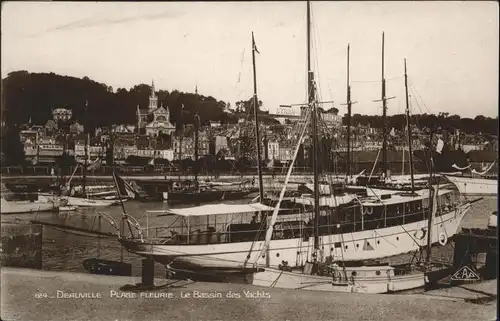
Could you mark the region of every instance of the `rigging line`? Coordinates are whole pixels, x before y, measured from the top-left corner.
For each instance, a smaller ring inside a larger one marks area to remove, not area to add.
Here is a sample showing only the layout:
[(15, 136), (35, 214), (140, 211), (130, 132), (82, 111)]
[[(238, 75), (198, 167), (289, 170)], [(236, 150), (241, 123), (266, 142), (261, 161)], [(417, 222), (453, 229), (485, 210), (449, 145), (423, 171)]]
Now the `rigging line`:
[(267, 251), (269, 249), (269, 245), (272, 239), (273, 230), (274, 226), (279, 210), (280, 205), (283, 198), (285, 194), (287, 185), (292, 172), (293, 168), (292, 166), (297, 157), (299, 145), (301, 142), (305, 133), (308, 123), (309, 118), (307, 118), (302, 132), (299, 137), (299, 141), (297, 143), (292, 161), (288, 170), (287, 177), (286, 175), (285, 182), (280, 193), (277, 205), (275, 206), (268, 229), (266, 231), (266, 237), (264, 245), (262, 249), (259, 254), (259, 257), (263, 251)]
[[(263, 245), (262, 243), (258, 250), (261, 253), (263, 249)], [(306, 118), (306, 122), (304, 123), (304, 127), (307, 127), (308, 122), (308, 118)], [(279, 200), (277, 201), (273, 201), (272, 204), (274, 204), (275, 207)], [(252, 250), (254, 245), (252, 242), (252, 245), (250, 249), (250, 253)], [(245, 265), (247, 263), (248, 259), (245, 261)], [(296, 126), (299, 127), (300, 125), (300, 124)], [(261, 229), (262, 227), (264, 225), (261, 225)], [(260, 236), (260, 232), (261, 232), (260, 230), (259, 234)], [(256, 241), (255, 239), (254, 243)], [(263, 224), (264, 220), (262, 223)], [(299, 138), (300, 140), (300, 137)], [(266, 218), (267, 220), (267, 217)], [(260, 257), (260, 254), (259, 255)]]
[[(413, 85), (410, 85), (410, 89), (411, 88), (413, 93), (417, 95), (418, 97), (422, 102), (422, 103), (426, 109), (429, 113), (432, 113), (425, 103), (425, 102), (417, 90)], [(417, 102), (419, 101), (417, 100), (416, 100)]]
[[(411, 235), (404, 227), (404, 225), (400, 225), (402, 229), (403, 229), (406, 234), (408, 234), (414, 243), (420, 247), (420, 245)], [(404, 214), (403, 215), (404, 217)]]
[[(383, 81), (379, 80), (351, 80), (351, 83), (380, 83)], [(385, 80), (386, 82), (389, 81), (397, 79), (400, 79), (404, 77), (405, 76), (393, 76), (395, 77), (386, 78)]]
[(71, 234), (84, 237), (100, 238), (98, 239), (105, 238), (114, 238), (117, 236), (113, 235), (105, 235), (107, 236), (100, 235), (102, 236), (96, 235), (88, 235), (94, 233), (91, 231), (87, 232), (80, 232), (82, 233), (75, 232), (52, 226), (48, 225), (45, 225), (45, 226), (64, 233)]
[[(421, 113), (423, 114), (424, 112), (420, 105), (418, 101), (418, 98), (417, 100), (415, 96), (415, 98), (415, 101), (420, 112)], [(410, 90), (412, 90), (412, 93), (415, 95), (415, 93), (413, 91), (412, 87), (410, 87)], [(430, 113), (429, 109), (428, 112)]]
[(238, 74), (238, 79), (236, 83), (240, 83), (242, 71), (244, 62), (245, 52), (246, 48), (244, 46), (241, 59), (240, 68), (240, 70)]
[[(323, 97), (322, 96), (321, 89), (319, 85), (320, 81), (319, 55), (319, 51), (318, 47), (321, 47), (321, 43), (320, 36), (319, 32), (316, 32), (316, 25), (313, 11), (311, 10), (312, 33), (313, 34), (312, 41), (313, 50), (315, 59), (314, 60), (314, 65), (316, 69), (317, 78), (316, 85), (317, 83), (316, 93), (319, 98)], [(322, 100), (318, 100), (316, 101), (320, 101)]]

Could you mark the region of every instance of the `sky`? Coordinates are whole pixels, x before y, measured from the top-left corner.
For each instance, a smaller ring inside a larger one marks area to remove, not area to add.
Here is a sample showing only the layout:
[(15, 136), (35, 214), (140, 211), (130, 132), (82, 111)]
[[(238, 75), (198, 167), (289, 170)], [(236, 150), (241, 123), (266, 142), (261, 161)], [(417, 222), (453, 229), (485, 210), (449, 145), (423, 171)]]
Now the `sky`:
[[(253, 89), (251, 32), (254, 32), (256, 46), (261, 54), (256, 54), (257, 87), (259, 99), (263, 101), (263, 108), (273, 113), (279, 105), (306, 103), (306, 2), (287, 2), (152, 2), (148, 3), (104, 2), (2, 2), (1, 21), (1, 74), (3, 79), (11, 71), (48, 72), (77, 77), (85, 76), (115, 88), (127, 88), (154, 80), (157, 89), (194, 92), (196, 86), (200, 94), (232, 103), (252, 97)], [(388, 102), (388, 115), (403, 113), (405, 108), (404, 59), (407, 59), (410, 105), (413, 114), (446, 112), (472, 118), (478, 115), (498, 117), (499, 34), (498, 7), (497, 1), (435, 2), (336, 2), (311, 2), (312, 16), (312, 62), (321, 101), (335, 101), (324, 104), (324, 108), (336, 107), (344, 115), (346, 96), (347, 45), (350, 44), (350, 77), (354, 114), (382, 114), (381, 102), (373, 102), (381, 97), (381, 52), (382, 32), (385, 32), (385, 77), (387, 81), (387, 97), (396, 97)]]

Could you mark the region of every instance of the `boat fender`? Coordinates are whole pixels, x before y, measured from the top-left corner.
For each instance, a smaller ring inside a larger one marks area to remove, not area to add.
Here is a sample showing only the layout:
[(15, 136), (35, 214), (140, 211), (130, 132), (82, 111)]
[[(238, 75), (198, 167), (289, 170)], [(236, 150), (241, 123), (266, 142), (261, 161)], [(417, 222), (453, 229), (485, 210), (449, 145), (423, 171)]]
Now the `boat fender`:
[(416, 231), (414, 235), (417, 239), (422, 240), (426, 235), (426, 230), (425, 228), (421, 228), (421, 229)]
[(362, 213), (365, 215), (371, 215), (373, 212), (373, 207), (363, 207), (362, 209)]
[(446, 234), (442, 232), (439, 235), (438, 241), (440, 245), (445, 246), (447, 243), (448, 238)]

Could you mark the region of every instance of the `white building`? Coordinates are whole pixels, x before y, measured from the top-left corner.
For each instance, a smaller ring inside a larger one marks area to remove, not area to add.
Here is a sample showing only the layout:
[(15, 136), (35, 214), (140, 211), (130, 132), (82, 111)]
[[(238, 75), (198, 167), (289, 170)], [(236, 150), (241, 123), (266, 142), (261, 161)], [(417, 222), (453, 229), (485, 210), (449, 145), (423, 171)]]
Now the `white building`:
[(269, 159), (271, 160), (275, 159), (279, 159), (280, 154), (279, 147), (279, 142), (277, 141), (268, 141), (267, 148), (268, 152), (267, 153)]
[(279, 150), (279, 156), (275, 159), (282, 161), (289, 161), (293, 159), (294, 153), (295, 152), (294, 148), (290, 147), (281, 147)]
[(174, 159), (174, 150), (172, 149), (167, 149), (163, 150), (157, 150), (156, 153), (156, 158), (166, 159), (170, 161), (173, 161)]
[(149, 157), (153, 158), (155, 155), (155, 150), (153, 149), (138, 149), (136, 155), (142, 157)]
[[(170, 121), (170, 112), (168, 106), (165, 109), (162, 104), (159, 108), (158, 105), (158, 98), (155, 92), (154, 82), (152, 82), (151, 96), (149, 98), (149, 104), (148, 109), (142, 110), (137, 105), (137, 126), (138, 130), (145, 127), (146, 135), (151, 136), (158, 135), (160, 131), (165, 134), (170, 135), (175, 131), (175, 126), (172, 125)], [(152, 117), (152, 121), (148, 120)]]
[(215, 153), (217, 154), (219, 151), (223, 149), (227, 150), (228, 148), (228, 141), (227, 137), (223, 136), (216, 136), (215, 139)]
[(57, 121), (62, 121), (66, 122), (70, 120), (72, 117), (72, 112), (70, 109), (62, 108), (57, 108), (53, 110), (52, 109), (52, 113), (54, 121), (59, 122)]

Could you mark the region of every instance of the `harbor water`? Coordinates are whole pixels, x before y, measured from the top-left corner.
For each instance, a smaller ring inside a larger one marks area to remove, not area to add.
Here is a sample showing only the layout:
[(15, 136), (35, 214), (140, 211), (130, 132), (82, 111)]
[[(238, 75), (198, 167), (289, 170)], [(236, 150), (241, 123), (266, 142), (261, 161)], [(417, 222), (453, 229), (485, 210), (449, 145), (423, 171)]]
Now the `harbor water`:
[[(123, 250), (115, 236), (103, 236), (99, 237), (86, 235), (78, 231), (70, 231), (54, 227), (44, 226), (42, 242), (42, 269), (52, 271), (86, 272), (82, 264), (84, 260), (97, 257), (110, 260), (120, 261), (123, 255), (123, 261), (132, 265), (132, 276), (141, 276), (141, 257)], [(119, 223), (123, 208), (119, 205), (105, 208), (80, 208), (73, 212), (1, 215), (2, 223), (10, 222), (21, 223), (28, 223), (32, 220), (71, 226), (76, 228), (97, 230), (98, 226), (97, 213), (102, 212), (109, 214)], [(157, 210), (166, 209), (170, 206), (162, 202), (146, 203), (135, 201), (129, 201), (124, 204), (127, 213), (137, 219), (141, 227), (152, 226), (168, 226), (176, 218), (172, 216), (160, 216), (156, 214), (150, 214), (147, 221), (145, 214), (147, 210)], [(463, 219), (460, 227), (473, 228), (484, 228), (492, 212), (497, 210), (497, 197), (486, 196), (480, 201), (473, 204), (471, 209)], [(445, 246), (436, 246), (432, 252), (434, 258), (440, 260), (451, 260), (453, 255), (453, 243), (451, 242)], [(101, 224), (101, 231), (117, 234), (117, 229), (102, 219)], [(166, 272), (163, 266), (156, 264), (155, 269), (155, 277), (164, 277)], [(407, 259), (407, 255), (399, 257), (399, 261)], [(233, 201), (232, 203), (248, 202), (248, 200)], [(398, 259), (391, 258), (392, 262), (397, 263)]]

